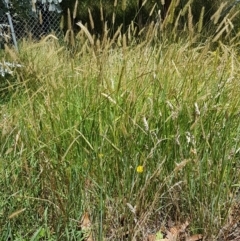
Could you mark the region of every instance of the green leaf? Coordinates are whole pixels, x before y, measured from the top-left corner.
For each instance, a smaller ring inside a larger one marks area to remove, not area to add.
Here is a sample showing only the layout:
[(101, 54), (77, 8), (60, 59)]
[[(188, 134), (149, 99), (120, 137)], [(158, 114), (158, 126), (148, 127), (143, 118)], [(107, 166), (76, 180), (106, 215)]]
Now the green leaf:
[(45, 233), (45, 229), (41, 227), (33, 234), (33, 235), (30, 241), (36, 241), (43, 237), (44, 237)]
[(156, 234), (156, 241), (159, 240), (163, 239), (163, 233), (162, 235), (161, 231), (158, 231)]

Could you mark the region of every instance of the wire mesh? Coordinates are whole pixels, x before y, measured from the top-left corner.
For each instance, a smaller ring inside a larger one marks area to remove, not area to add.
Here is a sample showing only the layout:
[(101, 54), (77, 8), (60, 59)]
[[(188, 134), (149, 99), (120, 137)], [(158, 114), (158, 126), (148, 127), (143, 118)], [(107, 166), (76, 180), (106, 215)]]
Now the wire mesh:
[[(61, 18), (61, 14), (55, 11), (50, 11), (46, 8), (40, 7), (35, 10), (30, 12), (26, 15), (22, 16), (17, 14), (11, 13), (12, 20), (15, 34), (17, 40), (24, 38), (32, 38), (37, 40), (46, 35), (50, 33), (53, 33), (59, 36), (61, 33), (60, 24)], [(11, 42), (10, 37), (11, 39), (11, 33), (8, 20), (6, 13), (0, 15), (0, 44), (4, 42)]]

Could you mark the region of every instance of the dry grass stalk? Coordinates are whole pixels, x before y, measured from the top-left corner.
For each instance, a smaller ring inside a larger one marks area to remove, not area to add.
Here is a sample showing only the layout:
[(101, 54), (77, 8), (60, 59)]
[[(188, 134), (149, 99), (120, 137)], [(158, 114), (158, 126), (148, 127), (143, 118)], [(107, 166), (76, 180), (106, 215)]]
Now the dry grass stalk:
[(40, 9), (39, 14), (39, 22), (42, 26), (43, 22), (42, 13)]
[(238, 15), (240, 11), (239, 10), (235, 12), (229, 19), (231, 22), (237, 15), (238, 17)]
[(140, 35), (147, 29), (144, 27), (139, 31), (138, 36), (142, 36)]
[(118, 35), (117, 44), (120, 48), (122, 45), (122, 40), (121, 42), (122, 38), (122, 34), (121, 33)]
[(157, 38), (158, 35), (159, 25), (160, 24), (156, 23), (154, 24), (153, 33), (153, 37)]
[(9, 218), (7, 219), (11, 219), (18, 216), (20, 214), (26, 210), (26, 208), (24, 208), (19, 210), (18, 210), (13, 213), (7, 217)]
[(99, 39), (97, 39), (96, 42), (96, 49), (99, 54), (101, 51), (101, 44)]
[(66, 32), (64, 39), (65, 42), (69, 44), (70, 43), (74, 48), (75, 46), (75, 38), (74, 33), (72, 27), (72, 23), (70, 11), (68, 8), (68, 30)]
[[(228, 33), (228, 27), (230, 26), (232, 30), (234, 27), (233, 23), (232, 25), (232, 21), (237, 15), (238, 17), (239, 11), (237, 11), (230, 17), (229, 18), (230, 14), (230, 13), (226, 15), (222, 21), (220, 23), (216, 31), (216, 33), (219, 32), (223, 25), (226, 27), (227, 28), (225, 28)], [(227, 27), (225, 26), (228, 25)]]
[(176, 165), (173, 171), (173, 172), (177, 173), (183, 169), (188, 163), (192, 161), (191, 159), (184, 159), (183, 161), (179, 163), (175, 162), (175, 166)]
[(229, 25), (225, 25), (221, 30), (222, 31), (218, 31), (220, 32), (216, 35), (212, 41), (213, 42), (214, 42), (218, 41), (221, 36), (222, 36), (223, 32), (227, 30), (228, 26)]
[(11, 39), (9, 31), (9, 30), (8, 28), (8, 33), (7, 34), (3, 33), (4, 41), (7, 43), (9, 43), (10, 38)]
[(217, 24), (218, 22), (224, 7), (227, 5), (227, 2), (222, 3), (224, 2), (222, 2), (216, 12), (212, 15), (210, 19), (215, 23), (213, 24)]
[(128, 40), (131, 41), (132, 40), (131, 31), (131, 27), (129, 25), (127, 32)]
[(176, 8), (179, 4), (180, 0), (174, 0), (172, 1), (171, 2), (171, 3), (166, 14), (166, 17), (165, 17), (163, 22), (161, 26), (161, 30), (162, 30), (166, 27), (168, 23), (173, 23), (174, 13)]
[[(174, 23), (173, 33), (176, 35), (178, 34), (176, 32), (178, 27), (180, 17), (181, 15), (181, 11), (180, 11)], [(176, 36), (175, 35), (175, 37), (176, 37)]]
[(134, 32), (135, 30), (134, 21), (131, 21), (131, 31)]
[(230, 40), (230, 43), (233, 44), (236, 40), (237, 39), (240, 37), (240, 30), (236, 35), (235, 37)]
[(222, 34), (222, 33), (225, 32), (220, 29), (223, 27), (226, 32), (229, 33), (229, 26), (232, 30), (234, 27), (233, 23), (232, 25), (232, 20), (238, 15), (239, 11), (236, 11), (230, 18), (228, 13), (220, 23), (216, 31), (216, 33), (218, 32)]
[(4, 48), (6, 53), (9, 54), (9, 55), (13, 61), (17, 61), (18, 60), (18, 56), (16, 52), (13, 50), (15, 49), (9, 48), (7, 44), (4, 44)]
[(35, 1), (32, 0), (32, 8), (35, 13), (36, 11), (36, 5)]
[(157, 6), (157, 3), (155, 3), (152, 8), (149, 14), (149, 16), (152, 16), (153, 12), (154, 11), (156, 6)]
[(227, 14), (224, 18), (219, 24), (217, 30), (216, 28), (216, 33), (219, 32), (221, 28), (225, 25), (226, 21), (227, 17), (228, 19), (229, 14)]
[(172, 1), (170, 5), (167, 13), (167, 17), (168, 23), (173, 23), (174, 13), (176, 8), (178, 4), (178, 1), (176, 0), (177, 1)]
[(148, 26), (148, 30), (146, 36), (146, 40), (150, 41), (150, 39), (151, 41), (154, 36), (154, 27), (155, 25), (153, 21), (152, 21), (149, 27)]
[(116, 16), (115, 12), (113, 12), (112, 17), (112, 23), (114, 26), (115, 22)]
[(117, 5), (117, 0), (115, 0), (114, 3), (114, 9)]
[(100, 5), (100, 19), (102, 23), (104, 20), (103, 10), (102, 3)]
[(78, 22), (77, 25), (80, 26), (80, 27), (84, 32), (87, 36), (89, 41), (92, 46), (94, 45), (94, 40), (92, 36), (86, 27), (80, 22)]
[(50, 39), (58, 40), (58, 38), (52, 34), (47, 35), (44, 39), (43, 38), (41, 42), (46, 42)]
[(123, 53), (125, 54), (126, 53), (127, 45), (126, 35), (124, 33), (122, 38), (123, 48)]
[(88, 8), (89, 17), (91, 29), (93, 30), (94, 28), (94, 23), (93, 18), (91, 12), (92, 11)]
[(112, 45), (115, 41), (117, 37), (118, 37), (121, 32), (122, 26), (124, 25), (121, 24), (118, 28), (113, 37), (111, 41), (110, 42), (109, 47), (112, 46)]
[(126, 10), (127, 0), (122, 0), (122, 11), (125, 11)]
[(104, 27), (104, 32), (102, 40), (102, 48), (106, 47), (106, 42), (107, 44), (109, 30), (107, 24), (107, 22), (105, 22)]
[(62, 15), (60, 22), (60, 29), (63, 30), (64, 28), (64, 16)]
[(111, 103), (116, 104), (118, 103), (108, 94), (102, 93), (101, 94), (101, 95), (108, 99)]
[(158, 23), (161, 23), (162, 19), (161, 18), (161, 10), (159, 9), (157, 13), (156, 20)]
[(227, 28), (227, 35), (225, 35), (225, 39), (229, 37), (229, 36), (232, 31), (231, 30), (235, 29), (234, 28), (234, 26), (230, 19), (227, 19), (228, 26), (230, 27), (230, 30)]
[(148, 0), (144, 0), (141, 7), (143, 7), (146, 3)]
[(199, 34), (202, 30), (203, 23), (203, 19), (205, 11), (205, 7), (203, 6), (201, 10), (201, 11), (199, 19), (197, 26), (198, 26), (198, 32)]
[(69, 43), (70, 35), (70, 30), (67, 30), (64, 38), (64, 42)]
[(192, 4), (193, 0), (189, 0), (184, 7), (182, 11), (182, 16), (184, 16), (188, 10), (189, 6)]
[(193, 23), (193, 17), (191, 9), (191, 7), (189, 4), (188, 15), (188, 29), (191, 36), (192, 36), (194, 32)]
[(73, 19), (75, 19), (77, 14), (78, 2), (78, 0), (76, 0), (73, 13)]
[(211, 45), (209, 41), (202, 49), (201, 47), (201, 51), (200, 55), (199, 55), (197, 60), (195, 61), (203, 61), (201, 60), (207, 56), (209, 52), (210, 46)]
[(78, 54), (78, 56), (80, 56), (86, 54), (88, 50), (88, 40), (86, 39), (87, 40), (83, 43), (81, 48)]
[(72, 29), (72, 24), (70, 12), (70, 10), (68, 7), (68, 30)]
[(86, 212), (83, 216), (81, 220), (80, 227), (82, 231), (83, 235), (83, 240), (86, 241), (93, 241), (94, 239), (93, 240), (92, 229), (92, 224), (90, 220), (89, 214)]
[(71, 46), (75, 47), (75, 38), (74, 31), (72, 30), (70, 30), (70, 40)]

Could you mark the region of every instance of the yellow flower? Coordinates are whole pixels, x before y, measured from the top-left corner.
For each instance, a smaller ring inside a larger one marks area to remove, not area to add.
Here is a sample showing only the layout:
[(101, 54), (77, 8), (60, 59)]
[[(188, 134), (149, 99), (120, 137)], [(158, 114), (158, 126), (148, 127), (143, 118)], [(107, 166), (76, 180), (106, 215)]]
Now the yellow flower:
[(140, 173), (144, 172), (143, 171), (143, 166), (139, 165), (137, 168), (137, 172)]

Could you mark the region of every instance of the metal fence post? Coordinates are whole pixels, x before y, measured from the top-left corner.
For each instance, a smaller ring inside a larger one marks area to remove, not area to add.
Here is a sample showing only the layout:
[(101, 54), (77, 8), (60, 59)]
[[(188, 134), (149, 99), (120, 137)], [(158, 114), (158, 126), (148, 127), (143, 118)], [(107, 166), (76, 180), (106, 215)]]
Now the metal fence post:
[(8, 18), (9, 26), (10, 24), (11, 33), (14, 45), (16, 50), (18, 51), (17, 41), (16, 40), (16, 36), (14, 30), (13, 23), (12, 25), (12, 20), (11, 16), (9, 12), (6, 13), (6, 14)]

